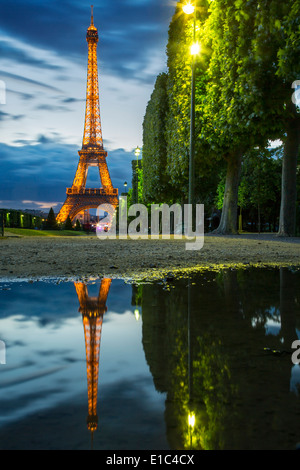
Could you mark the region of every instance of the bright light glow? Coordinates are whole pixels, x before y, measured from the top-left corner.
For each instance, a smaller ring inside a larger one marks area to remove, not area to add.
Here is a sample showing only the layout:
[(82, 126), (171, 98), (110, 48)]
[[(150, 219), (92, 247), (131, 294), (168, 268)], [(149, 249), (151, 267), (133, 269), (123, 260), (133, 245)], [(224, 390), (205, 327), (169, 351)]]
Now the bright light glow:
[(138, 321), (140, 317), (140, 313), (138, 309), (135, 309), (134, 312), (135, 319)]
[(195, 424), (195, 417), (194, 413), (190, 414), (188, 416), (188, 422), (189, 426), (193, 428)]
[(200, 47), (199, 43), (194, 43), (191, 47), (191, 54), (193, 55), (197, 55), (200, 51)]
[(183, 7), (182, 7), (184, 12), (187, 14), (191, 14), (193, 13), (195, 8), (194, 7), (191, 3), (186, 3), (188, 4), (183, 5)]

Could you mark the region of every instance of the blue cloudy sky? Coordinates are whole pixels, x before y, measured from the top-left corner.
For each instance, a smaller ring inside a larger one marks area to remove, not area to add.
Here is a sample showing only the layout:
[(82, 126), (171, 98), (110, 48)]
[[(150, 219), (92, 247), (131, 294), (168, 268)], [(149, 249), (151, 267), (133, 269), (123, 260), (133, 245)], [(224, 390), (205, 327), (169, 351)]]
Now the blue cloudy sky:
[[(98, 56), (101, 120), (105, 148), (108, 152), (108, 163), (114, 186), (124, 191), (124, 181), (131, 182), (131, 161), (134, 157), (134, 148), (142, 145), (142, 124), (146, 106), (152, 92), (156, 77), (161, 72), (166, 70), (166, 50), (168, 27), (174, 11), (175, 0), (49, 0), (0, 0), (0, 207), (41, 209), (48, 211), (51, 206), (58, 211), (65, 199), (65, 191), (72, 183), (78, 161), (78, 155), (82, 142), (85, 108), (87, 57), (86, 31), (90, 23), (91, 9), (89, 5), (94, 4), (94, 21), (99, 33)], [(100, 184), (98, 174), (90, 172), (88, 186)]]

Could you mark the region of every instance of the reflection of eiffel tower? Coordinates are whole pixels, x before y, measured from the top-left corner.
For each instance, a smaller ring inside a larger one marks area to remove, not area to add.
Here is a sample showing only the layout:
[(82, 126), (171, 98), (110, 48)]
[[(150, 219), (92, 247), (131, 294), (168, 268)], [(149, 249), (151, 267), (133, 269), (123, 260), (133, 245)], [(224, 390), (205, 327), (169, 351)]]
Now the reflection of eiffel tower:
[(87, 373), (88, 395), (88, 414), (87, 421), (88, 429), (93, 433), (97, 428), (98, 421), (97, 412), (98, 377), (99, 371), (99, 364), (100, 346), (102, 326), (103, 316), (107, 309), (106, 304), (108, 294), (111, 283), (111, 279), (106, 278), (101, 281), (98, 297), (90, 297), (88, 294), (88, 289), (86, 284), (79, 282), (74, 282), (80, 305), (79, 311), (81, 312), (83, 321), (85, 339), (86, 355)]
[[(98, 32), (93, 20), (93, 9), (92, 11), (91, 24), (88, 29), (86, 38), (88, 45), (88, 65), (85, 122), (82, 148), (79, 152), (80, 157), (73, 183), (71, 188), (67, 188), (67, 197), (57, 217), (57, 222), (64, 223), (69, 216), (72, 221), (78, 213), (90, 208), (96, 208), (100, 205), (107, 204), (115, 208), (118, 204), (118, 189), (113, 187), (110, 176), (106, 160), (107, 154), (103, 147), (102, 131), (101, 126), (99, 96), (97, 54)], [(89, 167), (98, 167), (102, 188), (86, 188), (87, 175)]]

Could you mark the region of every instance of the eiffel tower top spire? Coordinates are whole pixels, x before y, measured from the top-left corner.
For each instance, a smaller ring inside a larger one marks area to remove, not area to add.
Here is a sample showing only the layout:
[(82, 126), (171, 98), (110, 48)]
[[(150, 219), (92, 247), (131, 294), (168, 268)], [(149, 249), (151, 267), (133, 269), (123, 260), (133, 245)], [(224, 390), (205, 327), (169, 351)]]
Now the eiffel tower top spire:
[(87, 80), (86, 103), (85, 123), (84, 130), (83, 142), (82, 149), (93, 148), (103, 149), (103, 144), (101, 123), (100, 114), (99, 92), (98, 79), (97, 53), (98, 31), (94, 24), (93, 4), (91, 7), (91, 24), (88, 28), (86, 38), (88, 45), (88, 65)]
[(91, 5), (91, 26), (95, 25), (94, 24), (93, 9), (93, 5)]

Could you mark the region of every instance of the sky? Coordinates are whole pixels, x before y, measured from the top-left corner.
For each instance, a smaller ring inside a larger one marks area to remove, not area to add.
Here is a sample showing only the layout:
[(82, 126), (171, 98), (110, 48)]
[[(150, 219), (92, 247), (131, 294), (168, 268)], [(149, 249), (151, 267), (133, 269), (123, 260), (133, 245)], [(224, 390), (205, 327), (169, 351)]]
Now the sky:
[[(92, 2), (94, 6), (94, 23), (99, 33), (98, 62), (101, 121), (105, 149), (108, 153), (107, 162), (113, 184), (120, 192), (124, 191), (124, 181), (130, 188), (132, 174), (131, 164), (136, 146), (142, 147), (142, 126), (147, 104), (152, 93), (157, 75), (166, 70), (166, 49), (169, 25), (175, 8), (174, 0), (54, 0), (0, 0), (0, 208), (31, 209), (48, 211), (51, 206), (57, 213), (66, 198), (66, 187), (72, 186), (82, 144), (85, 110), (87, 67), (87, 51), (86, 32), (90, 23)], [(100, 187), (99, 174), (91, 168), (88, 175), (87, 187)]]

